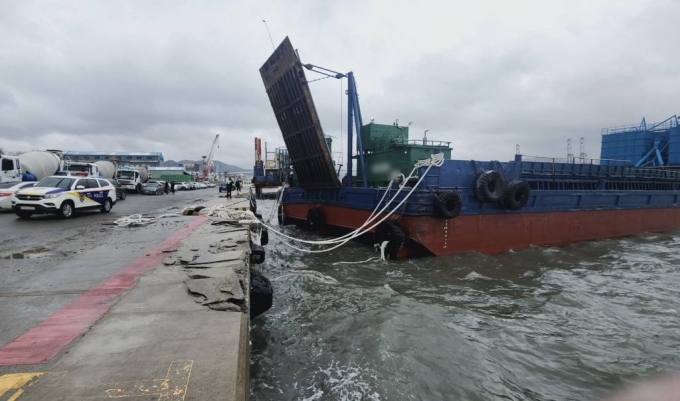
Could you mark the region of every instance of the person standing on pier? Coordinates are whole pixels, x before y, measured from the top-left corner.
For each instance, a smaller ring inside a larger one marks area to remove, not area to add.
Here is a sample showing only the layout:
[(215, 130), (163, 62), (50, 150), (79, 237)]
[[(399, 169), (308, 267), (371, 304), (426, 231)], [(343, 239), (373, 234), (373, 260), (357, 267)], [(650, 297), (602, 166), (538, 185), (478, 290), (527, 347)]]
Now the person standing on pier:
[(227, 180), (227, 199), (232, 199), (232, 191), (234, 186), (234, 182), (230, 176)]

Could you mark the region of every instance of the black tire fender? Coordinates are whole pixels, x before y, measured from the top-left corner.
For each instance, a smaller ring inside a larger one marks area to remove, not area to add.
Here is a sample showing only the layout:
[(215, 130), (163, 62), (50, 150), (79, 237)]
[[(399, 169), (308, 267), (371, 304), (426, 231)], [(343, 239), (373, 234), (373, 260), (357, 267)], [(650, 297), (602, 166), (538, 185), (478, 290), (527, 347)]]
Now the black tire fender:
[(283, 207), (280, 205), (278, 208), (278, 222), (280, 226), (288, 225), (291, 223), (289, 218), (288, 218), (283, 210)]
[(268, 230), (266, 227), (262, 227), (260, 237), (260, 245), (264, 246), (269, 244), (269, 235)]
[(504, 191), (502, 203), (505, 208), (512, 210), (518, 210), (524, 207), (528, 201), (530, 194), (530, 188), (527, 182), (523, 181), (512, 181), (505, 187)]
[(490, 170), (481, 174), (477, 179), (475, 185), (475, 192), (476, 196), (480, 202), (496, 202), (502, 199), (504, 191), (503, 192), (504, 187), (501, 174), (498, 171)]
[(250, 289), (249, 293), (250, 303), (250, 320), (264, 313), (271, 308), (273, 301), (273, 288), (270, 281), (263, 275), (254, 269), (250, 268)]
[(462, 207), (462, 199), (459, 193), (454, 191), (448, 191), (446, 192), (442, 192), (438, 194), (435, 194), (435, 211), (440, 217), (444, 217), (446, 219), (452, 219), (456, 217), (460, 214)]
[(307, 218), (307, 222), (308, 228), (316, 230), (319, 229), (325, 225), (325, 216), (322, 209), (319, 207), (315, 207), (308, 210)]
[(404, 245), (406, 238), (406, 234), (396, 221), (389, 220), (380, 224), (375, 231), (374, 240), (376, 244), (380, 245), (385, 241), (389, 241), (385, 249), (385, 256), (389, 259), (395, 259), (399, 251)]

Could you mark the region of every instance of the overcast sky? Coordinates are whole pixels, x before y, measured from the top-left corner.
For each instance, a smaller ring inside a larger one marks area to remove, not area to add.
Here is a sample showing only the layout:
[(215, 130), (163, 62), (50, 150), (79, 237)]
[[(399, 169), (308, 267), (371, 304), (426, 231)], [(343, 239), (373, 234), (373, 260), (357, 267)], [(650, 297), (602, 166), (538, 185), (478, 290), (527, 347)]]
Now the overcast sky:
[[(430, 139), (452, 140), (454, 158), (511, 160), (519, 143), (523, 154), (565, 156), (567, 139), (572, 137), (578, 154), (578, 137), (585, 137), (588, 155), (598, 157), (601, 127), (664, 119), (680, 111), (680, 0), (634, 1), (364, 1), (137, 1), (0, 0), (0, 148), (7, 150), (53, 149), (73, 150), (162, 151), (167, 159), (198, 159), (207, 152), (216, 132), (222, 135), (215, 159), (248, 168), (253, 165), (253, 137), (261, 137), (272, 147), (284, 145), (258, 71), (273, 50), (262, 20), (266, 18), (276, 46), (288, 35), (304, 61), (341, 71), (355, 71), (364, 121), (412, 123), (411, 139), (420, 138), (426, 128)], [(328, 79), (310, 84), (325, 132), (341, 140), (341, 81)]]

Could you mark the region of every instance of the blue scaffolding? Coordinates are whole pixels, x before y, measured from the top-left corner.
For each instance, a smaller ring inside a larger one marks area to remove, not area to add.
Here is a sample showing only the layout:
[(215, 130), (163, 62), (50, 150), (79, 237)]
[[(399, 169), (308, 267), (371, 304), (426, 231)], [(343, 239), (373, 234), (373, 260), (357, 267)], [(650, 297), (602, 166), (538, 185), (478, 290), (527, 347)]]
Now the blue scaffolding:
[(643, 117), (641, 124), (608, 128), (602, 130), (601, 164), (608, 165), (625, 165), (637, 167), (667, 167), (680, 166), (680, 120), (676, 114), (658, 123), (650, 124)]

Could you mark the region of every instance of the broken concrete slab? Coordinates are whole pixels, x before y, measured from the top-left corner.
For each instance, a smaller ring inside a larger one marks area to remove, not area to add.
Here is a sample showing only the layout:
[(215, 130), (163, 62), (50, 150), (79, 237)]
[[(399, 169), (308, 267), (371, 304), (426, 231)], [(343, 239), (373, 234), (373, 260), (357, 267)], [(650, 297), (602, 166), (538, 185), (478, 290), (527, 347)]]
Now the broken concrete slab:
[(189, 266), (196, 265), (203, 265), (222, 262), (226, 262), (236, 260), (245, 260), (247, 254), (242, 250), (234, 250), (215, 254), (205, 254), (200, 256), (196, 259), (190, 262), (189, 261)]
[[(233, 276), (222, 278), (188, 279), (185, 282), (190, 293), (204, 297), (204, 299), (201, 304), (217, 310), (236, 310), (243, 311), (246, 305), (245, 300), (245, 295), (240, 281), (235, 274)], [(225, 305), (232, 304), (233, 306)]]
[(211, 278), (224, 278), (232, 276), (236, 274), (234, 267), (236, 266), (231, 266), (225, 267), (221, 265), (217, 267), (211, 267), (199, 269), (185, 269), (190, 278), (194, 279)]
[(236, 260), (232, 261), (210, 264), (196, 265), (188, 265), (184, 267), (191, 270), (205, 269), (218, 268), (229, 268), (233, 269), (236, 273), (242, 274), (247, 268), (246, 264), (241, 260)]
[(163, 264), (166, 265), (173, 265), (176, 263), (177, 259), (177, 257), (175, 256), (168, 256), (163, 260)]
[(232, 248), (237, 246), (237, 244), (234, 240), (228, 239), (213, 244), (209, 246), (212, 248)]
[(180, 252), (177, 256), (177, 260), (178, 260), (183, 264), (188, 264), (192, 262), (195, 258), (197, 255), (195, 254), (197, 253), (184, 251), (185, 252)]

